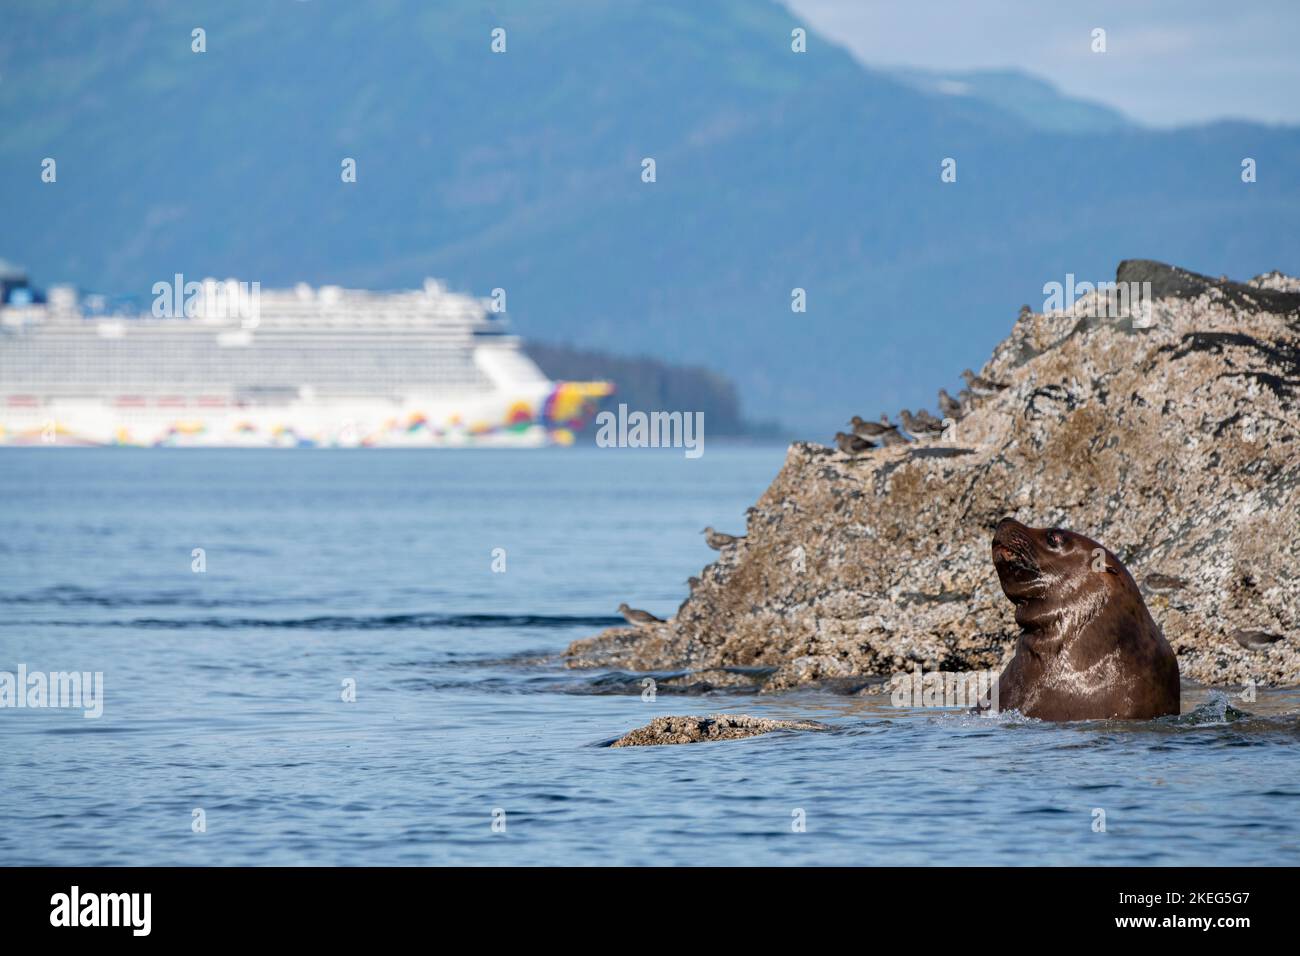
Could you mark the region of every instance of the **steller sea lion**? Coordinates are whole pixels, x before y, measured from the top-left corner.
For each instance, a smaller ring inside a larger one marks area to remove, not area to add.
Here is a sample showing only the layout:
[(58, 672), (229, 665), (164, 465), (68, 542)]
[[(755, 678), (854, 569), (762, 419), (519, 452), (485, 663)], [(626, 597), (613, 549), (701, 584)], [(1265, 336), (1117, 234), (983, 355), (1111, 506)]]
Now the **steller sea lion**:
[(1062, 529), (1033, 529), (1007, 517), (998, 523), (992, 539), (992, 557), (1004, 592), (1016, 607), (1015, 618), (1022, 630), (1014, 656), (999, 679), (999, 708), (1045, 720), (1146, 719), (1180, 712), (1178, 659), (1150, 615), (1131, 575), (1111, 552), (1087, 537)]

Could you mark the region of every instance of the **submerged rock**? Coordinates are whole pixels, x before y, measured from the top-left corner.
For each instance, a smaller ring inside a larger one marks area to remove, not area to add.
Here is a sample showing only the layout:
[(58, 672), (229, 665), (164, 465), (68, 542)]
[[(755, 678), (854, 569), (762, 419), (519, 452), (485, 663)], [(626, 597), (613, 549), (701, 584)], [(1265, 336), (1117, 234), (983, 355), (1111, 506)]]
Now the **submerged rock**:
[(669, 745), (744, 738), (782, 730), (818, 731), (830, 729), (828, 725), (813, 721), (768, 719), (742, 715), (715, 714), (708, 716), (670, 716), (654, 718), (649, 725), (631, 731), (608, 746), (615, 747)]
[[(771, 668), (762, 693), (808, 684), (861, 687), (860, 679), (905, 671), (999, 669), (1011, 654), (1017, 634), (1013, 608), (1000, 591), (989, 553), (990, 529), (1006, 514), (1033, 526), (1065, 526), (1098, 540), (1115, 552), (1145, 588), (1148, 607), (1178, 655), (1182, 678), (1205, 684), (1300, 685), (1300, 281), (1272, 273), (1245, 284), (1216, 280), (1146, 260), (1129, 260), (1119, 267), (1121, 281), (1150, 281), (1155, 301), (1149, 315), (1099, 316), (1094, 293), (1066, 311), (1023, 314), (979, 375), (1009, 387), (979, 400), (944, 438), (888, 447), (854, 458), (816, 443), (794, 443), (781, 472), (748, 515), (747, 537), (710, 564), (674, 620), (637, 631), (621, 627), (572, 644), (567, 665), (640, 671)], [(1270, 640), (1240, 641), (1238, 633), (1269, 634)]]

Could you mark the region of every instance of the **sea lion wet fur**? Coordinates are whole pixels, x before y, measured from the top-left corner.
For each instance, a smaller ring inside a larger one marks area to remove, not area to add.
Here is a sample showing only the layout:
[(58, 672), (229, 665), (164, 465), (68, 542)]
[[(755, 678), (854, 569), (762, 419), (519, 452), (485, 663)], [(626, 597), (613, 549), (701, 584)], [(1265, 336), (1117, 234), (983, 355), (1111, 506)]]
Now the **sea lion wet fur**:
[(999, 679), (999, 708), (1045, 720), (1148, 719), (1180, 712), (1180, 688), (1177, 658), (1149, 612), (1133, 578), (1115, 555), (1093, 540), (1065, 529), (1034, 529), (1006, 517), (997, 526), (992, 539), (992, 557), (1004, 592), (1016, 607), (1015, 618), (1022, 630), (1014, 656)]

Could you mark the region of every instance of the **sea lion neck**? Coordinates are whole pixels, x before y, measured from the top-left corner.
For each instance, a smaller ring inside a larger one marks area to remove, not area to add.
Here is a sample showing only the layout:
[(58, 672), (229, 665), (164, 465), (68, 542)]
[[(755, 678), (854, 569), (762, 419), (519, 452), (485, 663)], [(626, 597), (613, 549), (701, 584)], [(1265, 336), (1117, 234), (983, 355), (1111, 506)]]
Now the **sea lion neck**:
[(1016, 602), (1015, 620), (1024, 635), (1037, 636), (1053, 631), (1061, 616), (1061, 610), (1059, 604), (1044, 597), (1035, 599), (1026, 599)]

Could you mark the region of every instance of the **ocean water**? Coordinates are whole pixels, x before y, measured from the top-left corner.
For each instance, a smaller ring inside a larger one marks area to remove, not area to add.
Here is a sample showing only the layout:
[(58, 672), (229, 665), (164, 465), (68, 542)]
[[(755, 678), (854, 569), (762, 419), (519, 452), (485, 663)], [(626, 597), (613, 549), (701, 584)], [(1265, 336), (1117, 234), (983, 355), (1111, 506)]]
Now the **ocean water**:
[[(712, 559), (697, 531), (707, 523), (732, 532), (782, 464), (783, 448), (711, 448), (697, 461), (677, 453), (583, 449), (532, 451), (237, 451), (18, 449), (0, 452), (0, 671), (103, 671), (103, 716), (56, 708), (0, 710), (0, 864), (1296, 864), (1300, 854), (1300, 693), (1263, 690), (1251, 704), (1188, 687), (1182, 717), (1148, 723), (1062, 725), (890, 707), (882, 700), (809, 691), (770, 697), (731, 693), (642, 699), (635, 677), (563, 670), (546, 657), (613, 622), (619, 601), (669, 615), (687, 592), (684, 579)], [(719, 711), (821, 719), (834, 730), (677, 747), (610, 749), (600, 745), (658, 715)], [(207, 571), (194, 572), (194, 549), (202, 549)]]

